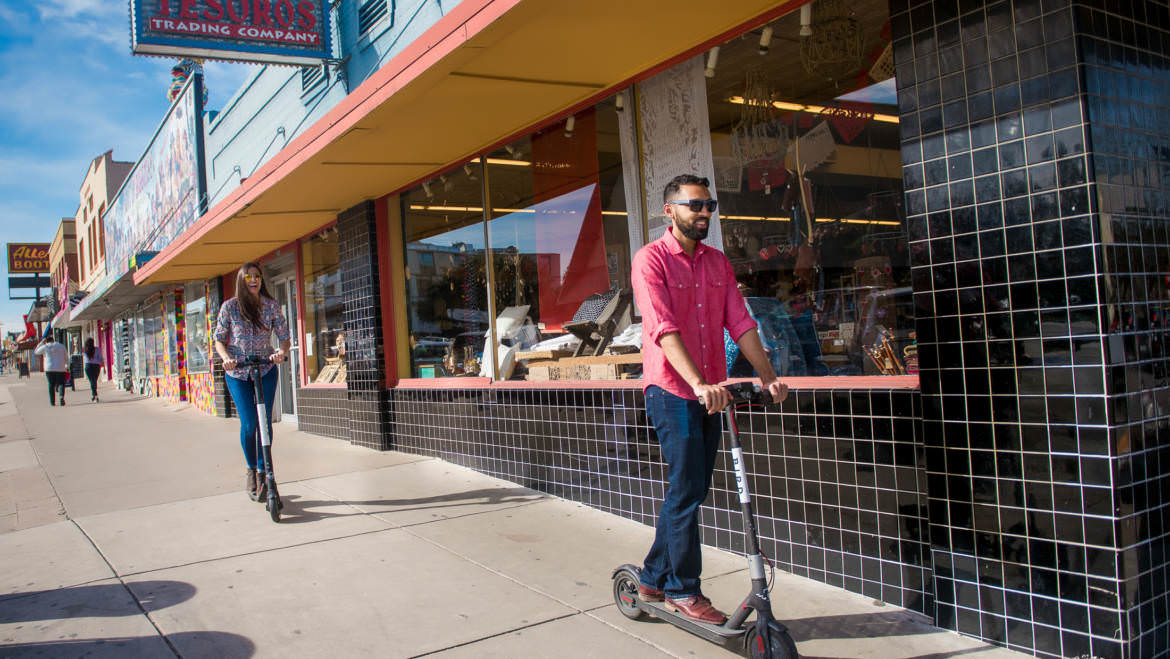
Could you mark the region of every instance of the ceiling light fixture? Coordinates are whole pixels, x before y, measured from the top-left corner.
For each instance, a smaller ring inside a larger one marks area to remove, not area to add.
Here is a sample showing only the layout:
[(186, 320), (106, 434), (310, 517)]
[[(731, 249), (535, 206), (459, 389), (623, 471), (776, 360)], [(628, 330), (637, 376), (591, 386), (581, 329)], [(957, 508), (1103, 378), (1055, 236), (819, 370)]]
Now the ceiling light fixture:
[(570, 115), (566, 120), (564, 135), (567, 138), (572, 138), (575, 127), (575, 115)]
[(758, 53), (762, 56), (768, 54), (770, 47), (770, 43), (773, 36), (773, 28), (770, 26), (764, 26), (759, 43)]
[(514, 166), (521, 167), (526, 167), (531, 166), (532, 162), (524, 160), (516, 159), (494, 158), (490, 157), (485, 159), (486, 163), (492, 165)]
[(708, 78), (714, 78), (719, 55), (720, 47), (716, 46), (710, 49), (704, 74)]
[[(824, 106), (812, 105), (780, 101), (774, 101), (771, 105), (780, 110), (798, 112), (806, 112), (814, 114), (822, 114), (826, 109)], [(874, 121), (897, 124), (900, 119), (894, 115), (876, 113), (872, 116)], [(740, 96), (734, 96), (727, 99), (728, 102), (734, 104), (744, 104), (745, 100)]]

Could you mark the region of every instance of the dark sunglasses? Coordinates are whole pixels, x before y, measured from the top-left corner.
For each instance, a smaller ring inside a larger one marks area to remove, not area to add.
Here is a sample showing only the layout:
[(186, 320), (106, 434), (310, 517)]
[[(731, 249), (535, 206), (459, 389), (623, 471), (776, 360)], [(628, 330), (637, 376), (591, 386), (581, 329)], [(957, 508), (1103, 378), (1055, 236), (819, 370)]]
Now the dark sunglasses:
[(701, 212), (704, 207), (710, 212), (716, 212), (718, 201), (714, 199), (691, 199), (689, 200), (677, 200), (666, 202), (671, 205), (683, 205), (688, 207), (691, 211), (696, 213)]

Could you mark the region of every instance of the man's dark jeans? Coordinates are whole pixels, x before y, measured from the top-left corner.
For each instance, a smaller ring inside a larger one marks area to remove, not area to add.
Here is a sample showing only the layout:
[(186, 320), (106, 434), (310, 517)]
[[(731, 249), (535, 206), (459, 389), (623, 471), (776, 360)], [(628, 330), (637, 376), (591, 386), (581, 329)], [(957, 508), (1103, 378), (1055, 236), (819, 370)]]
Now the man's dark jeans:
[(50, 401), (55, 406), (57, 398), (57, 391), (60, 391), (59, 399), (64, 405), (64, 396), (66, 376), (66, 372), (62, 371), (47, 371), (45, 374), (47, 379)]
[(647, 413), (656, 431), (663, 458), (667, 465), (669, 486), (659, 515), (654, 542), (645, 560), (640, 579), (643, 585), (663, 590), (672, 600), (700, 594), (700, 576), (702, 569), (699, 523), (699, 507), (707, 497), (722, 429), (722, 415), (708, 415), (705, 407), (697, 401), (681, 398), (653, 385), (645, 390)]

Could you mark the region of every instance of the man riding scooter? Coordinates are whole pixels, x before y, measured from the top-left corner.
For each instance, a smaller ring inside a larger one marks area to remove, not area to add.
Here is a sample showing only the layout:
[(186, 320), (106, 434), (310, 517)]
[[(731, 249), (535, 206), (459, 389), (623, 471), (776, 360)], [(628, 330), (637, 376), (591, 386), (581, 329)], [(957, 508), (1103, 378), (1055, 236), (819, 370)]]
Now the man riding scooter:
[(725, 328), (760, 376), (763, 387), (776, 403), (787, 397), (788, 387), (777, 380), (741, 294), (730, 262), (722, 252), (702, 244), (718, 202), (710, 197), (709, 180), (693, 175), (679, 175), (665, 186), (663, 212), (673, 223), (662, 237), (639, 250), (632, 263), (632, 280), (636, 301), (643, 318), (643, 368), (647, 413), (655, 429), (668, 470), (669, 488), (659, 515), (654, 541), (640, 571), (638, 597), (649, 602), (664, 602), (667, 609), (704, 623), (722, 624), (727, 617), (712, 605), (700, 589), (701, 559), (698, 509), (708, 494), (722, 430), (721, 412), (731, 401), (731, 393), (716, 384), (727, 378), (723, 332)]

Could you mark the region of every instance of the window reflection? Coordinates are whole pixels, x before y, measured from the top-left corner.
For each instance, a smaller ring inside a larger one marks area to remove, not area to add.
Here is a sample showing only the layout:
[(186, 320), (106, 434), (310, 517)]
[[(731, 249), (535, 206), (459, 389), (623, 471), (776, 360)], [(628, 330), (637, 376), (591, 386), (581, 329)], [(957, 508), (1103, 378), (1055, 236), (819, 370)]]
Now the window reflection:
[(209, 371), (209, 343), (208, 330), (206, 286), (205, 282), (196, 282), (187, 285), (186, 290), (185, 326), (186, 330), (187, 362), (187, 373), (204, 373)]
[(425, 183), (402, 196), (406, 251), (408, 318), (410, 333), (411, 377), (479, 376), (482, 368), (482, 358), (488, 323), (486, 252), (483, 221), (481, 170), (478, 162), (472, 162)]
[[(719, 198), (724, 247), (778, 376), (900, 374), (916, 371), (913, 319), (896, 101), (892, 71), (883, 72), (875, 61), (855, 61), (831, 75), (807, 73), (809, 66), (790, 66), (791, 61), (809, 57), (792, 42), (773, 39), (770, 50), (761, 55), (755, 38), (737, 38), (721, 45), (718, 70), (706, 82), (715, 178), (713, 193)], [(864, 1), (856, 9), (865, 18), (854, 38), (865, 47), (860, 51), (880, 53), (889, 40), (879, 33), (888, 13), (884, 3)], [(774, 35), (797, 35), (800, 29), (799, 15), (793, 12), (766, 25)], [(751, 376), (752, 368), (728, 340), (728, 363), (731, 376)]]

